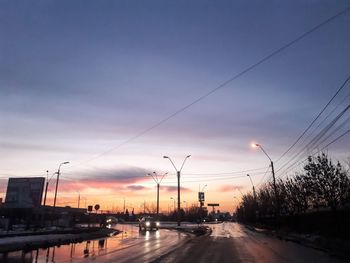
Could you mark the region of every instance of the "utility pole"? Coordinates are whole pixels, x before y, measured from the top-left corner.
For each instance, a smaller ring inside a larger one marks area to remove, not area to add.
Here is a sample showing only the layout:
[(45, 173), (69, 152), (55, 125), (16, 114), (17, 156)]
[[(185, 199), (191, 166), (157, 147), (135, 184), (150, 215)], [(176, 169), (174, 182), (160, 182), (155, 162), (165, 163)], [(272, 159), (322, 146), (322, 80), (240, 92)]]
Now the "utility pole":
[(177, 186), (178, 194), (178, 200), (177, 217), (177, 225), (179, 226), (181, 225), (180, 210), (180, 203), (181, 205), (180, 196), (180, 177), (181, 171), (187, 159), (191, 157), (191, 155), (187, 155), (184, 160), (180, 169), (181, 170), (178, 170), (173, 162), (170, 157), (166, 156), (163, 156), (163, 158), (169, 159), (169, 160), (175, 169), (177, 173), (177, 177), (178, 187)]

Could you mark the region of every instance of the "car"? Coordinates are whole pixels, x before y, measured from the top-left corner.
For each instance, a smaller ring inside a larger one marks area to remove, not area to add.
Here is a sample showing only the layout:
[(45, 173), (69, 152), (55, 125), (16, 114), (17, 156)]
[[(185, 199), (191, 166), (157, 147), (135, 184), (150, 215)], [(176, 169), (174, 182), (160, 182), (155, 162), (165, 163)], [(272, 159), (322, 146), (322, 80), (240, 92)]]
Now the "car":
[(160, 222), (155, 220), (154, 218), (150, 217), (142, 217), (139, 222), (139, 229), (140, 231), (153, 230), (158, 230), (160, 223)]

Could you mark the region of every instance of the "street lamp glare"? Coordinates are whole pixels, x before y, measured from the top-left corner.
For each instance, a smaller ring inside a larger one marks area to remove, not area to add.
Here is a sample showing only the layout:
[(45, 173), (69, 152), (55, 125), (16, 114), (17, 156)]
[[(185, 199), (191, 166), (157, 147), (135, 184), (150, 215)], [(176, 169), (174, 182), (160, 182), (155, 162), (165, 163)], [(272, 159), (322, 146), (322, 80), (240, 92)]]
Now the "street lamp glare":
[(252, 143), (251, 146), (253, 148), (258, 148), (260, 145), (256, 143)]

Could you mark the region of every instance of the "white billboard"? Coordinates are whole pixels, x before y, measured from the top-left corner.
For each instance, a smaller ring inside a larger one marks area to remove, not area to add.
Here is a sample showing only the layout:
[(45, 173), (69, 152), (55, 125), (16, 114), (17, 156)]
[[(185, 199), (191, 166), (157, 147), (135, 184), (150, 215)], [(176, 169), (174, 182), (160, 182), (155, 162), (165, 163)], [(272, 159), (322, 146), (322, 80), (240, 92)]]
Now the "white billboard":
[(30, 177), (26, 178), (9, 178), (8, 183), (5, 202), (5, 206), (16, 207), (23, 207), (27, 208), (34, 207), (38, 207), (41, 205), (44, 186), (45, 178), (43, 177)]

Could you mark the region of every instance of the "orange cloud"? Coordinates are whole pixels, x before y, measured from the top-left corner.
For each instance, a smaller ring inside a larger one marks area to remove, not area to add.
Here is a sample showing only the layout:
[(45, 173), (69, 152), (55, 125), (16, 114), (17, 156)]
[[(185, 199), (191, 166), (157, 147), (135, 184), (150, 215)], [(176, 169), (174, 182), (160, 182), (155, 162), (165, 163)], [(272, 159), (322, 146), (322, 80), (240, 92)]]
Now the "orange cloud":
[(225, 186), (221, 186), (218, 190), (221, 192), (232, 192), (236, 190), (240, 190), (244, 188), (243, 186), (237, 185), (223, 185)]

